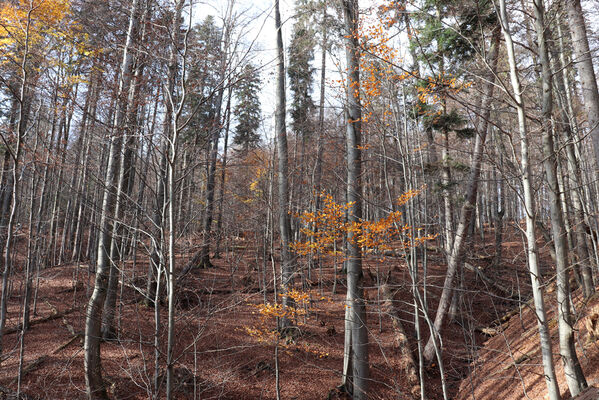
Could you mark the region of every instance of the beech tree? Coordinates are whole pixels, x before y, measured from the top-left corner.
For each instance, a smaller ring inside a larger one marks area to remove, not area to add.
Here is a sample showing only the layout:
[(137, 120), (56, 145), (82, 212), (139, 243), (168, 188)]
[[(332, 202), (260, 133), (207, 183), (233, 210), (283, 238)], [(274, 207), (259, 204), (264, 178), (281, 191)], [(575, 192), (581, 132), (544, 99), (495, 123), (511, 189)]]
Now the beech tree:
[[(343, 1), (344, 32), (346, 47), (346, 54), (347, 70), (345, 116), (346, 122), (347, 182), (347, 199), (351, 207), (348, 211), (348, 219), (349, 223), (361, 221), (362, 216), (362, 204), (360, 196), (362, 189), (361, 176), (362, 172), (361, 149), (361, 123), (362, 117), (360, 99), (360, 48), (358, 40), (358, 23), (359, 15), (358, 0)], [(347, 239), (348, 256), (347, 265), (347, 294), (343, 378), (343, 383), (354, 399), (365, 399), (368, 395), (369, 363), (368, 348), (368, 335), (364, 295), (361, 248), (356, 239), (355, 233), (349, 232)]]
[(589, 395), (598, 334), (595, 296), (599, 256), (597, 167), (599, 111), (594, 10), (589, 2), (430, 0), (407, 3), (390, 0), (377, 2), (300, 0), (294, 2), (118, 0), (107, 3), (76, 0), (13, 0), (0, 4), (0, 272), (0, 398), (219, 398), (407, 398), (414, 399), (575, 397)]

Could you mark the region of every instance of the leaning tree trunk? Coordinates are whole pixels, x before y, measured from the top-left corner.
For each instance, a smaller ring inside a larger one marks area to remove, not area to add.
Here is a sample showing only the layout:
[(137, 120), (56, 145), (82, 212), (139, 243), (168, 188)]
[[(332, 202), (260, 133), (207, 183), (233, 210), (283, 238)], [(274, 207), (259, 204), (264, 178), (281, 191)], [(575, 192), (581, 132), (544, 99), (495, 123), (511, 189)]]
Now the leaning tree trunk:
[(518, 117), (518, 126), (520, 135), (522, 186), (524, 198), (524, 207), (526, 223), (526, 235), (528, 263), (532, 287), (535, 310), (537, 318), (544, 372), (550, 400), (560, 400), (560, 394), (553, 365), (551, 336), (549, 330), (543, 296), (541, 277), (538, 260), (538, 252), (536, 242), (535, 225), (534, 196), (531, 182), (532, 176), (528, 153), (528, 136), (522, 92), (517, 68), (513, 42), (507, 19), (505, 0), (500, 0), (500, 21), (506, 45), (510, 71), (510, 78), (513, 89), (513, 96)]
[[(347, 67), (346, 102), (346, 144), (348, 173), (347, 178), (347, 202), (353, 204), (347, 215), (349, 224), (361, 222), (362, 217), (361, 186), (361, 131), (360, 74), (359, 64), (360, 56), (360, 49), (358, 37), (358, 0), (344, 0), (343, 5)], [(352, 377), (345, 377), (346, 386), (352, 394), (354, 400), (366, 399), (368, 395), (369, 365), (368, 356), (368, 336), (364, 295), (361, 250), (356, 232), (349, 232), (347, 243), (348, 256), (347, 265), (347, 302), (350, 331), (345, 330), (346, 340), (346, 347), (350, 344), (351, 350), (345, 349), (344, 356), (350, 358), (351, 370), (346, 372)]]
[(100, 350), (101, 326), (103, 306), (107, 291), (110, 268), (110, 248), (112, 240), (113, 216), (117, 198), (117, 189), (119, 174), (119, 162), (123, 139), (122, 127), (125, 120), (127, 105), (127, 96), (133, 72), (133, 58), (132, 47), (139, 20), (138, 12), (139, 0), (134, 0), (131, 6), (129, 24), (123, 56), (117, 99), (117, 108), (113, 122), (105, 181), (99, 229), (98, 250), (95, 282), (94, 289), (89, 301), (86, 320), (84, 349), (85, 353), (84, 362), (87, 394), (90, 399), (107, 399), (107, 393), (102, 377)]
[[(459, 224), (449, 253), (447, 273), (434, 322), (434, 332), (440, 334), (450, 304), (453, 288), (453, 282), (464, 252), (464, 244), (466, 243), (476, 204), (478, 185), (482, 163), (484, 146), (487, 134), (492, 100), (493, 96), (495, 76), (500, 35), (500, 30), (498, 26), (493, 32), (491, 47), (488, 58), (490, 68), (485, 77), (484, 99), (481, 104), (482, 110), (480, 129), (476, 138), (472, 165), (465, 203), (462, 207)], [(435, 355), (435, 347), (432, 335), (427, 342), (423, 355), (426, 361), (430, 363)]]
[(570, 292), (568, 274), (568, 250), (566, 240), (566, 230), (560, 202), (560, 191), (557, 174), (557, 158), (555, 152), (551, 120), (552, 120), (553, 99), (552, 90), (552, 73), (550, 65), (545, 29), (545, 14), (543, 0), (533, 0), (535, 17), (535, 27), (537, 35), (538, 53), (541, 65), (542, 93), (543, 149), (544, 165), (549, 185), (549, 198), (553, 239), (556, 257), (558, 320), (559, 341), (560, 353), (564, 366), (564, 372), (571, 396), (575, 396), (588, 386), (576, 354), (570, 309)]

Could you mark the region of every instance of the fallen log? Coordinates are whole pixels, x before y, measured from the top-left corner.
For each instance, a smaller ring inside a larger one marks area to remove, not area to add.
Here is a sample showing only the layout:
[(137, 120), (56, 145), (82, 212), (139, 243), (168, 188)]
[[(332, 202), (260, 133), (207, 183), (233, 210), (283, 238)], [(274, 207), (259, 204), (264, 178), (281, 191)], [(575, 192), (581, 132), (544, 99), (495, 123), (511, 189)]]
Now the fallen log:
[[(32, 320), (29, 323), (29, 327), (62, 318), (67, 315), (75, 311), (79, 310), (79, 307), (74, 307), (61, 312), (54, 311), (51, 315), (45, 317)], [(16, 326), (5, 330), (5, 334), (10, 334), (18, 332), (23, 328), (21, 323)]]
[(516, 299), (519, 297), (513, 291), (505, 287), (488, 276), (483, 272), (481, 268), (478, 268), (464, 261), (464, 268), (475, 273), (479, 277), (486, 283), (503, 294), (505, 297), (512, 299)]
[[(28, 374), (39, 368), (49, 358), (49, 354), (46, 354), (39, 357), (27, 365), (22, 371), (21, 378), (25, 377)], [(65, 349), (77, 339), (82, 337), (82, 334), (77, 334), (75, 335), (52, 351), (50, 354), (54, 355)], [(18, 377), (14, 377), (10, 384), (13, 385), (18, 382)]]
[(509, 311), (500, 317), (493, 321), (486, 327), (477, 327), (476, 331), (480, 332), (488, 336), (494, 336), (499, 333), (505, 329), (504, 325), (506, 325), (512, 317), (519, 313), (526, 307), (532, 305), (533, 298), (530, 298), (529, 300), (521, 304), (517, 307)]

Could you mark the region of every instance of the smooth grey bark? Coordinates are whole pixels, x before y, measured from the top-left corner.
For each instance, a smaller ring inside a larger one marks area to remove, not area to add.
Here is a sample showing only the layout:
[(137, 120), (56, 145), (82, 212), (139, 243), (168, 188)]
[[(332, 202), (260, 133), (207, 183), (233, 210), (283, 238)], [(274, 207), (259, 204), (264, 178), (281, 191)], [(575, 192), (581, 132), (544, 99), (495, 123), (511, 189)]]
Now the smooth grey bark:
[(96, 273), (93, 292), (88, 303), (85, 329), (84, 356), (84, 363), (87, 395), (91, 400), (108, 398), (102, 375), (100, 347), (102, 312), (108, 284), (110, 269), (110, 248), (112, 240), (114, 210), (117, 199), (117, 189), (119, 174), (120, 154), (123, 143), (123, 129), (127, 107), (127, 96), (132, 76), (134, 56), (132, 50), (135, 35), (139, 22), (139, 16), (138, 12), (140, 0), (133, 0), (131, 5), (129, 22), (120, 75), (115, 114), (112, 128), (103, 195), (99, 228)]
[(564, 0), (568, 15), (568, 22), (572, 40), (573, 60), (574, 65), (578, 73), (580, 82), (580, 87), (584, 101), (584, 107), (586, 112), (589, 131), (593, 143), (596, 166), (596, 169), (599, 165), (599, 91), (592, 60), (592, 54), (590, 51), (585, 19), (582, 9), (580, 0)]
[[(291, 228), (289, 210), (288, 167), (288, 149), (286, 127), (286, 98), (285, 75), (285, 67), (281, 17), (280, 13), (279, 0), (275, 0), (275, 15), (277, 63), (275, 98), (275, 135), (277, 139), (278, 165), (278, 197), (280, 238), (281, 246), (281, 285), (282, 303), (284, 307), (290, 306), (291, 301), (287, 295), (292, 283), (294, 268), (292, 255), (290, 251), (291, 235)], [(281, 323), (284, 325), (290, 323), (283, 317)]]
[[(360, 74), (360, 47), (358, 37), (359, 6), (357, 0), (343, 0), (344, 31), (346, 50), (347, 73), (345, 114), (346, 120), (347, 182), (347, 202), (354, 204), (348, 213), (348, 223), (356, 223), (362, 221), (362, 203), (361, 199), (362, 189), (361, 178), (362, 170), (361, 149), (361, 129)], [(356, 233), (350, 232), (347, 239), (347, 285), (346, 306), (350, 310), (345, 315), (349, 320), (351, 329), (345, 331), (346, 339), (345, 346), (351, 345), (350, 350), (345, 349), (344, 353), (350, 359), (351, 371), (351, 378), (345, 380), (354, 400), (360, 400), (368, 398), (369, 367), (368, 336), (363, 281), (361, 248), (357, 241)]]
[[(102, 321), (102, 338), (106, 340), (117, 338), (117, 333), (114, 321), (116, 312), (117, 293), (120, 269), (124, 256), (119, 250), (122, 246), (124, 227), (123, 221), (126, 203), (131, 194), (135, 168), (134, 161), (138, 107), (136, 103), (141, 87), (140, 81), (144, 71), (145, 64), (144, 55), (138, 51), (136, 55), (136, 62), (134, 75), (129, 86), (127, 102), (128, 106), (123, 127), (124, 148), (120, 155), (120, 170), (118, 179), (116, 203), (114, 212), (115, 218), (112, 235), (113, 239), (110, 248), (111, 265), (107, 293), (105, 300)], [(139, 35), (139, 42), (143, 44), (146, 36), (146, 22), (149, 6), (146, 1), (140, 18), (141, 24), (141, 31)]]
[(559, 344), (567, 384), (573, 397), (577, 395), (588, 386), (576, 353), (570, 309), (571, 305), (568, 272), (568, 247), (566, 241), (566, 232), (563, 214), (561, 209), (560, 190), (557, 173), (557, 158), (554, 148), (552, 125), (553, 97), (552, 74), (547, 46), (544, 5), (542, 0), (533, 0), (533, 5), (535, 17), (535, 28), (537, 36), (538, 55), (541, 66), (543, 143), (544, 166), (549, 186), (550, 217), (556, 258), (556, 273)]
[(524, 201), (524, 208), (526, 224), (526, 235), (528, 264), (532, 286), (533, 298), (538, 325), (544, 374), (550, 400), (557, 400), (561, 398), (553, 364), (553, 355), (551, 339), (547, 319), (545, 306), (543, 297), (541, 275), (539, 267), (535, 228), (535, 210), (531, 178), (531, 168), (529, 160), (528, 131), (520, 81), (518, 73), (512, 37), (507, 16), (505, 0), (499, 0), (500, 9), (499, 13), (501, 26), (505, 42), (509, 65), (510, 79), (513, 90), (514, 105), (517, 110), (521, 152), (521, 179)]
[(559, 51), (553, 46), (553, 57), (557, 65), (555, 70), (560, 71), (561, 78), (555, 80), (558, 91), (562, 95), (559, 96), (562, 132), (564, 136), (567, 161), (568, 176), (571, 181), (571, 189), (569, 193), (572, 200), (571, 204), (574, 216), (574, 229), (576, 240), (575, 250), (578, 256), (577, 264), (582, 279), (583, 295), (588, 299), (595, 291), (592, 274), (590, 254), (586, 234), (589, 229), (585, 219), (583, 203), (584, 193), (580, 163), (576, 155), (575, 145), (576, 141), (576, 125), (570, 89), (571, 85), (566, 66), (567, 65), (562, 33), (561, 24), (557, 23), (557, 29), (559, 40)]
[[(473, 162), (468, 183), (466, 200), (462, 206), (459, 223), (449, 252), (447, 273), (434, 321), (434, 330), (439, 336), (450, 305), (453, 289), (453, 282), (463, 257), (464, 249), (469, 233), (469, 229), (475, 210), (484, 149), (487, 133), (495, 83), (495, 72), (497, 65), (500, 30), (498, 25), (493, 31), (490, 50), (488, 54), (488, 61), (489, 68), (485, 76), (484, 98), (481, 104), (482, 110), (479, 129), (475, 141), (473, 156)], [(423, 354), (426, 361), (431, 362), (435, 356), (435, 349), (432, 335), (426, 344)]]

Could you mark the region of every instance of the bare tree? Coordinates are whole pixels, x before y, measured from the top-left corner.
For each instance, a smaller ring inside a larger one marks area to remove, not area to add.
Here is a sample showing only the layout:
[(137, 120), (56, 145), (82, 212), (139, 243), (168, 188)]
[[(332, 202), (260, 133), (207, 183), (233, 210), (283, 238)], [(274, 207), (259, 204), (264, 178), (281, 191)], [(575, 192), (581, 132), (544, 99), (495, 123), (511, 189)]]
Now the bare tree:
[(121, 152), (123, 144), (124, 124), (126, 113), (129, 88), (133, 74), (134, 54), (132, 50), (139, 23), (139, 10), (140, 0), (133, 0), (130, 10), (129, 24), (123, 54), (123, 59), (120, 74), (119, 87), (117, 99), (117, 108), (114, 118), (110, 140), (110, 145), (101, 212), (101, 216), (99, 228), (98, 253), (94, 289), (88, 304), (85, 329), (84, 360), (87, 394), (90, 399), (108, 399), (102, 376), (100, 349), (102, 312), (107, 290), (111, 266), (110, 252), (114, 220), (113, 215), (116, 204)]
[(521, 178), (526, 226), (526, 241), (529, 271), (532, 284), (535, 312), (537, 317), (544, 372), (550, 399), (557, 400), (561, 398), (554, 369), (552, 355), (553, 357), (551, 338), (548, 325), (542, 289), (541, 275), (539, 267), (535, 228), (535, 210), (531, 179), (531, 169), (529, 157), (528, 130), (520, 80), (514, 50), (514, 46), (507, 16), (505, 0), (500, 0), (499, 7), (499, 17), (504, 38), (508, 57), (511, 84), (513, 89), (513, 101), (518, 117), (518, 129), (520, 134), (521, 156)]

